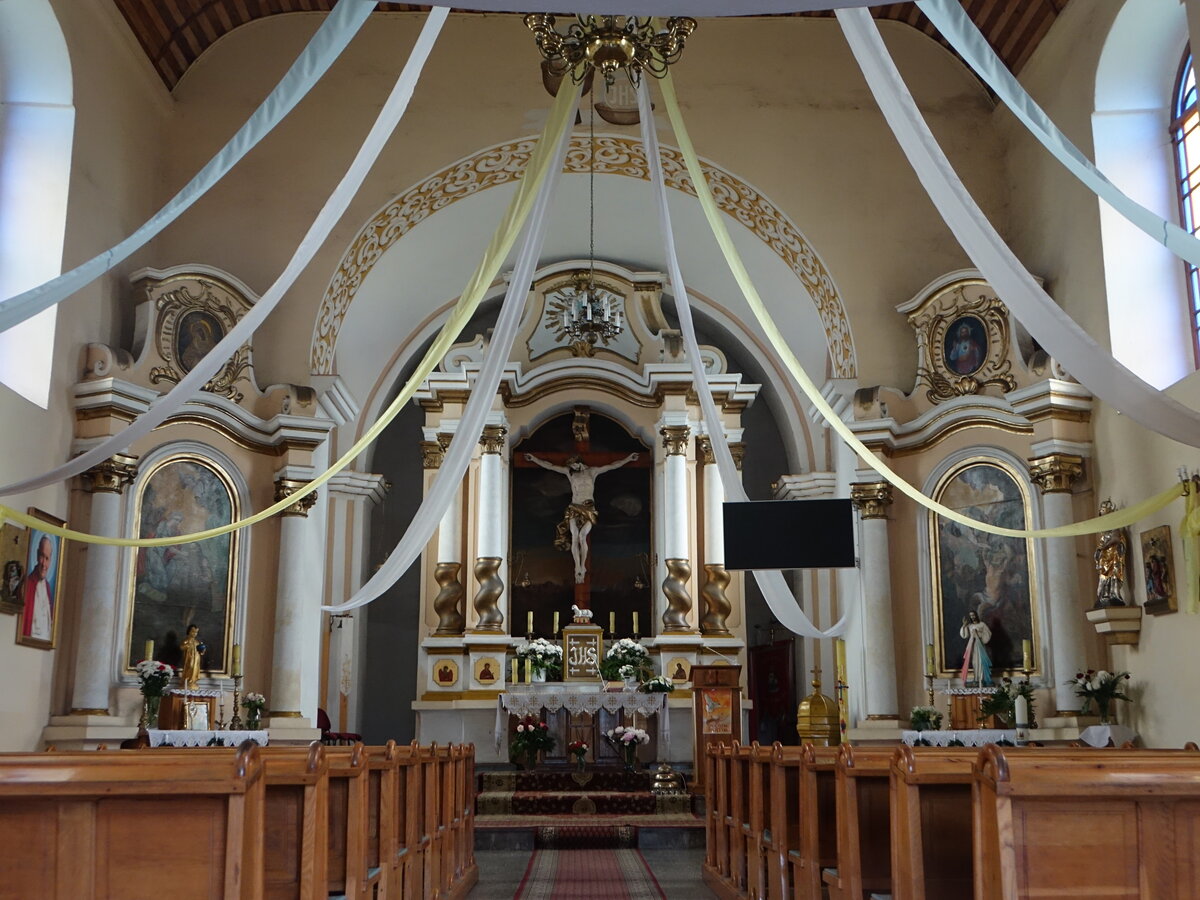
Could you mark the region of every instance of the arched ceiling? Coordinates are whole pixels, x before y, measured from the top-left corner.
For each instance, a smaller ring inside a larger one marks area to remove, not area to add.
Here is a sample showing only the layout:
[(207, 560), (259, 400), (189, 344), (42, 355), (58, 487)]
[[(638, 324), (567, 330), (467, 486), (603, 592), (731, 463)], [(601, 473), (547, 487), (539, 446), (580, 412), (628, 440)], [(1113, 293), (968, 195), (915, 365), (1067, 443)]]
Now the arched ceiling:
[[(263, 17), (292, 12), (328, 11), (336, 0), (114, 0), (167, 88), (173, 90), (192, 63), (219, 38), (241, 25)], [(1020, 71), (1069, 0), (959, 0), (998, 54), (1015, 74)], [(912, 2), (877, 5), (870, 9), (876, 18), (904, 22), (945, 45), (938, 32)], [(427, 12), (429, 6), (383, 2), (378, 5), (383, 12)], [(834, 15), (830, 12), (805, 12), (792, 15), (824, 17)], [(531, 39), (531, 61), (535, 57)]]

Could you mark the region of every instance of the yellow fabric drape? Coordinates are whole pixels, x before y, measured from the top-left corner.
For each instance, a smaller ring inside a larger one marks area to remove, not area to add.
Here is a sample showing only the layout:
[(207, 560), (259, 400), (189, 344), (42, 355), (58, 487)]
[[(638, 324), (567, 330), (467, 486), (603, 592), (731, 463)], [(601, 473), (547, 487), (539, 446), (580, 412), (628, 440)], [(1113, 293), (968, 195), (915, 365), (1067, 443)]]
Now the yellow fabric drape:
[(1183, 551), (1186, 588), (1184, 599), (1184, 610), (1190, 613), (1200, 613), (1200, 580), (1198, 566), (1200, 566), (1200, 480), (1193, 479), (1191, 488), (1185, 500), (1185, 512), (1180, 528)]
[(476, 310), (512, 248), (528, 216), (539, 188), (548, 173), (554, 150), (564, 132), (572, 123), (570, 113), (574, 107), (574, 92), (563, 89), (556, 98), (547, 122), (512, 201), (494, 233), (482, 259), (437, 337), (401, 391), (381, 416), (348, 451), (328, 469), (286, 498), (255, 514), (227, 525), (181, 536), (157, 538), (116, 538), (96, 535), (53, 525), (0, 503), (0, 517), (68, 539), (93, 544), (132, 547), (168, 546), (209, 539), (258, 523), (280, 512), (320, 487), (345, 468), (371, 444), (409, 401), (419, 386), (440, 362)]
[(1047, 529), (1011, 529), (975, 520), (937, 502), (903, 479), (871, 451), (834, 411), (808, 376), (786, 342), (762, 301), (727, 231), (683, 122), (669, 71), (659, 82), (665, 108), (704, 214), (737, 283), (773, 348), (810, 401), (835, 431), (867, 465), (906, 496), (938, 515), (977, 530), (1006, 537), (1027, 538), (1074, 537), (1127, 526), (1165, 507), (1184, 492), (1183, 484), (1178, 484), (1136, 505), (1074, 524)]

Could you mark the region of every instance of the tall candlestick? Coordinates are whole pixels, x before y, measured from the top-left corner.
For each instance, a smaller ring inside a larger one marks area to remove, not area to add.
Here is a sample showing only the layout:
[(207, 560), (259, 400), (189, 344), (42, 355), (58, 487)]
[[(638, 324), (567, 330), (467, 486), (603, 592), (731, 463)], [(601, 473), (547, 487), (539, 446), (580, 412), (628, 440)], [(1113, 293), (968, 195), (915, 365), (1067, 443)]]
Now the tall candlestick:
[(151, 638), (145, 641), (144, 658), (146, 660), (153, 660), (154, 656), (154, 642)]
[(841, 639), (835, 639), (835, 650), (836, 676), (839, 680), (844, 681), (846, 676), (846, 648), (845, 641)]
[(232, 649), (231, 672), (231, 676), (240, 676), (243, 674), (242, 669), (241, 648), (240, 644), (234, 644)]
[(639, 615), (637, 611), (632, 612), (632, 619), (633, 633), (635, 636), (639, 634)]
[(1022, 639), (1023, 665), (1023, 670), (1032, 670), (1031, 659), (1031, 641), (1028, 639)]
[(557, 635), (559, 631), (560, 620), (559, 619), (559, 612), (555, 611), (553, 614), (553, 634)]
[(615, 636), (615, 612), (610, 611), (609, 618), (609, 632), (611, 636)]
[(926, 645), (926, 662), (925, 675), (934, 675), (934, 645), (930, 643)]
[(525, 658), (525, 680), (528, 684), (532, 682), (532, 660), (529, 658)]
[(532, 610), (527, 611), (527, 634), (532, 634), (534, 629), (534, 614)]
[(519, 679), (518, 666), (518, 661), (515, 657), (511, 662), (511, 683), (517, 683)]

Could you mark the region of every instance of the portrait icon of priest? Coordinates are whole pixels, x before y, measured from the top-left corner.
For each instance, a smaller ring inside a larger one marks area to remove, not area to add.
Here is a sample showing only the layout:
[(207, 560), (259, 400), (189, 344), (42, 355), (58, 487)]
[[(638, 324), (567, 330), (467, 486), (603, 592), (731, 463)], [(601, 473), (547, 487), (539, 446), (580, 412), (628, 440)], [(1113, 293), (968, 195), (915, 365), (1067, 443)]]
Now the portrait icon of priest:
[(58, 566), (61, 549), (61, 540), (57, 536), (35, 529), (31, 531), (26, 576), (21, 592), (23, 604), (20, 627), (20, 642), (43, 647), (52, 647), (54, 636), (54, 619), (57, 613)]

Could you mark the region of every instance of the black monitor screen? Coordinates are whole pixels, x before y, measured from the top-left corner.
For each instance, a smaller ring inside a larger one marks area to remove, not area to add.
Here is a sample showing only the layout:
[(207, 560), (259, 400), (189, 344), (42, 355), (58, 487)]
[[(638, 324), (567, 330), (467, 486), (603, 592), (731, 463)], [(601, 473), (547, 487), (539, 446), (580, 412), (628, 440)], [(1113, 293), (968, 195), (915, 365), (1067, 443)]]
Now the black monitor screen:
[(728, 570), (823, 568), (856, 566), (852, 505), (849, 499), (724, 502), (725, 566)]

